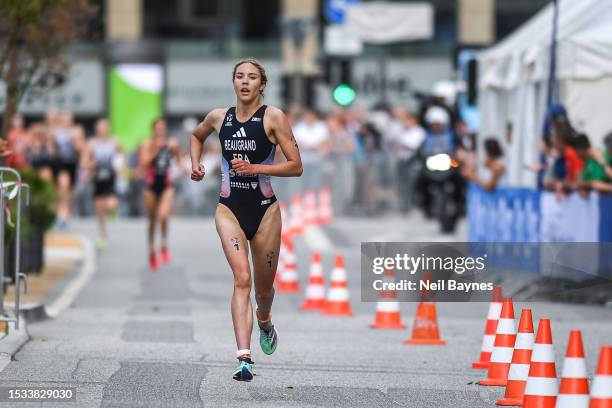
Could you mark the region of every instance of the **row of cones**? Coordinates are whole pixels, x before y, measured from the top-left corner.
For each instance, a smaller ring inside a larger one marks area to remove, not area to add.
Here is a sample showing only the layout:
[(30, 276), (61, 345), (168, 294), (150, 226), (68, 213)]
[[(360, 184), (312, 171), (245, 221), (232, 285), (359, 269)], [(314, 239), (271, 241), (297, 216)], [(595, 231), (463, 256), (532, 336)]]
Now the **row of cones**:
[[(325, 282), (320, 253), (316, 252), (313, 255), (309, 273), (305, 299), (301, 306), (302, 310), (308, 311), (319, 310), (325, 315), (332, 316), (351, 316), (352, 312), (350, 307), (347, 277), (342, 255), (336, 255), (331, 275), (330, 288), (325, 295)], [(417, 308), (411, 338), (404, 343), (416, 345), (445, 345), (444, 341), (440, 339), (435, 304), (431, 302), (420, 302)], [(396, 291), (384, 290), (381, 294), (381, 300), (377, 302), (375, 320), (369, 327), (375, 329), (405, 329), (406, 325), (402, 323)], [(284, 262), (277, 285), (278, 292), (295, 293), (300, 291), (294, 262), (293, 245), (290, 237), (283, 237), (281, 254)], [(383, 281), (394, 281), (394, 274), (392, 269), (386, 269), (383, 276)]]
[(330, 224), (333, 220), (333, 212), (331, 190), (329, 187), (324, 187), (318, 193), (318, 200), (317, 193), (313, 190), (309, 190), (304, 193), (302, 198), (301, 194), (296, 194), (292, 197), (291, 206), (288, 210), (285, 203), (280, 203), (282, 222), (282, 231), (283, 235), (301, 235), (306, 227), (314, 225), (325, 224)]
[[(515, 330), (514, 309), (511, 297), (502, 299), (501, 289), (496, 287), (490, 309), (480, 359), (473, 364), (473, 368), (488, 369), (487, 378), (478, 382), (482, 386), (506, 386), (504, 398), (497, 401), (497, 405), (550, 408), (593, 408), (612, 407), (612, 346), (603, 346), (600, 353), (598, 365), (590, 395), (581, 332), (577, 330), (570, 331), (569, 340), (560, 385), (557, 380), (550, 320), (545, 318), (540, 319), (535, 340), (532, 313), (530, 309), (522, 309), (518, 330)], [(493, 330), (495, 334), (492, 346), (490, 337)]]

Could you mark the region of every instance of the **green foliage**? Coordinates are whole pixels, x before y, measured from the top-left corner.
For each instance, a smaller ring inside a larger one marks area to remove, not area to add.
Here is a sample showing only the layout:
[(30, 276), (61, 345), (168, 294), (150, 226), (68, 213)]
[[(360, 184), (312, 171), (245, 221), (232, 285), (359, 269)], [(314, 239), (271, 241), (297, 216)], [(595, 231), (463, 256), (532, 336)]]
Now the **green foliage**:
[[(50, 182), (43, 179), (35, 171), (21, 171), (22, 181), (30, 186), (30, 205), (26, 207), (26, 190), (24, 189), (22, 193), (21, 234), (22, 237), (26, 235), (31, 231), (46, 231), (51, 228), (55, 220), (55, 212), (57, 198), (54, 185)], [(9, 243), (15, 240), (16, 229), (7, 224), (5, 231), (5, 242)], [(15, 225), (17, 210), (17, 198), (10, 201), (8, 205), (11, 213), (11, 220)], [(5, 175), (5, 182), (7, 177)]]

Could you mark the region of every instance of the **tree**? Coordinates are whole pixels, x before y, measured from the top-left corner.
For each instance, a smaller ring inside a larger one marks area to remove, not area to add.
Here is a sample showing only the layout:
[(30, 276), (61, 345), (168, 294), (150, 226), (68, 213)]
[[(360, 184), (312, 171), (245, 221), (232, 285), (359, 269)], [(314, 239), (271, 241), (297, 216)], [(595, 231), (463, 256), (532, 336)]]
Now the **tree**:
[(95, 13), (96, 7), (90, 4), (88, 0), (0, 0), (0, 78), (4, 81), (6, 88), (6, 96), (0, 137), (6, 138), (11, 120), (22, 98), (28, 90), (50, 88), (66, 73), (67, 67), (65, 56), (65, 50), (68, 45), (82, 38), (87, 34), (88, 23)]

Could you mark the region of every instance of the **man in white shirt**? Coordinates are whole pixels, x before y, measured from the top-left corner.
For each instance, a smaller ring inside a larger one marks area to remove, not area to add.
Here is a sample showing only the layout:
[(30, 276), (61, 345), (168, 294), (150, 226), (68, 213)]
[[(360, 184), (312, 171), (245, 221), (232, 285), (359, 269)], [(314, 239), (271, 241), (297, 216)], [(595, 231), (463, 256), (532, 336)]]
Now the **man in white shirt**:
[(295, 125), (293, 129), (294, 136), (299, 146), (302, 160), (303, 170), (303, 174), (301, 178), (302, 184), (302, 191), (313, 189), (319, 189), (323, 187), (321, 177), (321, 166), (325, 157), (330, 153), (331, 145), (329, 131), (326, 123), (319, 119), (313, 111), (305, 111), (301, 118)]
[(416, 155), (426, 137), (426, 132), (418, 123), (415, 117), (410, 113), (405, 110), (399, 119), (404, 127), (397, 133), (395, 140), (395, 149), (398, 159), (398, 191), (400, 199), (400, 211), (405, 213), (412, 209), (415, 183), (417, 176), (419, 163), (416, 159)]

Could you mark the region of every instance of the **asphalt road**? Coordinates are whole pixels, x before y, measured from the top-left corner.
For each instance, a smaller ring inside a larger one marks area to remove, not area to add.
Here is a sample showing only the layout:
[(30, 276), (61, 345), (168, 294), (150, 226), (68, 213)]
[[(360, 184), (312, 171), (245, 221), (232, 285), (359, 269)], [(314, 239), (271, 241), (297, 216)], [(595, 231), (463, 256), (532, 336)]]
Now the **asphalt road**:
[[(407, 218), (393, 217), (378, 219), (339, 219), (331, 226), (310, 233), (296, 240), (301, 286), (305, 288), (307, 270), (313, 246), (323, 251), (323, 265), (328, 277), (335, 253), (345, 254), (353, 318), (324, 317), (317, 313), (299, 311), (302, 295), (277, 294), (273, 310), (281, 341), (275, 355), (265, 356), (258, 348), (257, 332), (252, 335), (256, 377), (252, 383), (235, 382), (230, 378), (235, 364), (235, 345), (229, 305), (232, 288), (231, 272), (224, 261), (212, 219), (176, 219), (171, 226), (172, 263), (153, 273), (146, 268), (145, 227), (144, 220), (120, 220), (111, 226), (112, 239), (109, 248), (97, 258), (97, 272), (71, 306), (55, 319), (28, 325), (31, 338), (0, 375), (0, 386), (33, 386), (76, 387), (77, 403), (47, 403), (54, 407), (230, 407), (239, 406), (260, 407), (492, 407), (503, 392), (502, 388), (481, 387), (475, 384), (485, 373), (469, 368), (478, 355), (488, 307), (487, 303), (438, 303), (439, 331), (448, 344), (444, 347), (404, 345), (410, 330), (373, 330), (368, 328), (374, 317), (375, 303), (360, 303), (359, 243), (368, 240), (421, 241), (448, 240), (437, 233), (437, 228), (415, 214)], [(612, 309), (548, 303), (531, 304), (535, 318), (551, 317), (559, 374), (570, 328), (582, 329), (589, 373), (593, 374), (600, 345), (612, 342)], [(73, 222), (70, 231), (94, 237), (95, 225), (92, 220)], [(416, 304), (401, 304), (402, 319), (410, 328)], [(449, 238), (461, 240), (464, 226), (456, 236)], [(20, 408), (41, 404), (19, 403)], [(524, 304), (514, 304), (518, 314)]]

